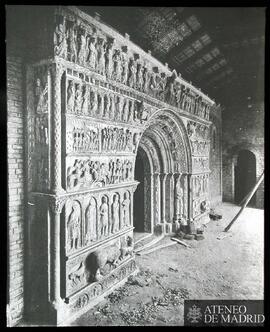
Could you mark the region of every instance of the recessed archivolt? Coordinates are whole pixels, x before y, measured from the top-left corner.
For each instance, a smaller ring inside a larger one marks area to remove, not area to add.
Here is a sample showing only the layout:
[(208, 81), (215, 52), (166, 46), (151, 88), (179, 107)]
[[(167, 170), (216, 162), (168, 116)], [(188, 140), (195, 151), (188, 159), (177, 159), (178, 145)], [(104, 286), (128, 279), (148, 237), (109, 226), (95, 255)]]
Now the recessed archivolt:
[(161, 159), (163, 164), (163, 172), (176, 172), (189, 173), (192, 171), (191, 148), (185, 126), (180, 116), (173, 111), (168, 109), (160, 109), (152, 114), (145, 127), (140, 144), (144, 139), (146, 137), (150, 137), (160, 148)]

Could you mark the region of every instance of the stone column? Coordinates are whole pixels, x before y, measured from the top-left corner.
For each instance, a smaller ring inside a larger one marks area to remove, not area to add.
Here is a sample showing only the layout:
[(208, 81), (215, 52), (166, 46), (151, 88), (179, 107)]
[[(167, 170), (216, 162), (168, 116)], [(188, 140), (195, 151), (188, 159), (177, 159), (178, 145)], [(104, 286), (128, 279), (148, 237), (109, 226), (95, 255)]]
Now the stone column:
[(50, 215), (50, 274), (50, 294), (49, 299), (52, 304), (54, 309), (57, 310), (60, 302), (61, 297), (60, 292), (60, 279), (61, 275), (60, 274), (61, 270), (60, 261), (60, 215), (62, 208), (62, 202), (58, 201), (51, 202)]
[(149, 174), (150, 180), (150, 200), (151, 198), (150, 207), (151, 229), (150, 228), (151, 234), (154, 230), (154, 174), (150, 173), (152, 174)]
[(161, 191), (161, 221), (162, 223), (166, 223), (166, 213), (165, 215), (166, 209), (166, 179), (168, 174), (162, 174), (160, 175)]
[[(132, 190), (130, 190), (130, 227), (131, 225), (134, 229), (134, 223), (133, 225), (134, 221), (133, 219), (134, 211), (134, 192), (136, 191), (138, 184), (136, 184), (132, 186)], [(121, 214), (120, 217), (120, 221), (122, 217), (122, 216)], [(121, 212), (122, 208), (121, 210), (120, 208), (120, 214)]]
[(173, 217), (174, 223), (178, 223), (179, 221), (179, 219), (177, 215), (176, 202), (176, 188), (178, 181), (180, 181), (181, 174), (179, 173), (174, 173), (174, 201), (173, 199), (174, 203), (174, 219)]
[(194, 176), (192, 174), (188, 174), (187, 177), (188, 177), (187, 181), (188, 181), (187, 185), (188, 191), (188, 208), (187, 215), (188, 213), (187, 219), (188, 217), (187, 224), (189, 233), (193, 233), (194, 231), (194, 227), (193, 208), (193, 196), (194, 192), (193, 183)]
[(183, 187), (184, 203), (183, 212), (185, 220), (185, 222), (188, 218), (188, 213), (189, 209), (188, 204), (189, 200), (188, 202), (188, 175), (186, 174), (182, 174), (183, 178), (184, 188)]
[(61, 183), (62, 179), (61, 168), (61, 142), (62, 138), (61, 133), (62, 126), (61, 117), (61, 77), (63, 72), (63, 68), (61, 64), (57, 63), (53, 63), (50, 68), (51, 78), (51, 107), (51, 135), (51, 172), (51, 192), (57, 194), (64, 192)]
[(168, 210), (167, 217), (168, 215), (167, 222), (171, 223), (173, 221), (174, 217), (174, 173), (169, 173), (167, 179), (167, 184), (168, 202)]
[(154, 220), (156, 224), (160, 223), (161, 221), (160, 204), (161, 204), (160, 193), (160, 173), (154, 173), (153, 176), (153, 193), (154, 201), (153, 208)]

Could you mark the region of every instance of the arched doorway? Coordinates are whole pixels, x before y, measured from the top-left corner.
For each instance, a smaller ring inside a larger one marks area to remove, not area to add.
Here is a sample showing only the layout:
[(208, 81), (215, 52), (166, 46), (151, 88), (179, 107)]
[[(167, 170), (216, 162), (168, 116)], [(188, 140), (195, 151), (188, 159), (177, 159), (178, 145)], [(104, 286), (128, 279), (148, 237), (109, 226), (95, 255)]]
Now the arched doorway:
[[(174, 228), (179, 226), (179, 222), (183, 216), (179, 217), (175, 210), (176, 185), (182, 186), (183, 197), (181, 197), (185, 206), (183, 210), (188, 211), (188, 191), (187, 187), (189, 162), (188, 155), (187, 138), (183, 136), (185, 132), (179, 119), (172, 112), (165, 114), (161, 111), (148, 122), (139, 143), (136, 156), (134, 179), (139, 183), (134, 195), (134, 229), (135, 233), (140, 232), (160, 233), (161, 232), (170, 233)], [(188, 219), (186, 214), (185, 219)]]
[(139, 183), (136, 190), (134, 194), (134, 206), (136, 207), (134, 210), (134, 231), (137, 232), (143, 232), (145, 231), (144, 218), (144, 198), (145, 194), (144, 185), (145, 169), (142, 154), (142, 153), (139, 148), (139, 150), (137, 154), (135, 166), (135, 180), (139, 182)]
[[(237, 162), (234, 169), (235, 177), (235, 203), (239, 204), (247, 195), (254, 186), (256, 182), (256, 157), (251, 151), (247, 150), (242, 150), (238, 153)], [(253, 197), (250, 201), (248, 205), (251, 206), (256, 206), (256, 192)]]

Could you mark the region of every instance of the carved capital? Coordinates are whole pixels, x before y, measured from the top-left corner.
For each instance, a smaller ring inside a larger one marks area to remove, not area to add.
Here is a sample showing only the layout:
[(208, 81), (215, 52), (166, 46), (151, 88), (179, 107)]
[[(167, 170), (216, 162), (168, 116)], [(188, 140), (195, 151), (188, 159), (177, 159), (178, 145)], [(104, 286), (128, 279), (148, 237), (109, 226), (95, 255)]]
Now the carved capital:
[(49, 203), (50, 209), (51, 209), (53, 213), (58, 214), (60, 214), (62, 211), (62, 209), (66, 201), (66, 198), (64, 197), (54, 197), (50, 199)]
[(60, 79), (62, 75), (66, 68), (65, 67), (63, 64), (63, 63), (56, 61), (58, 62), (54, 62), (49, 65), (49, 69), (52, 76), (53, 77), (56, 79)]

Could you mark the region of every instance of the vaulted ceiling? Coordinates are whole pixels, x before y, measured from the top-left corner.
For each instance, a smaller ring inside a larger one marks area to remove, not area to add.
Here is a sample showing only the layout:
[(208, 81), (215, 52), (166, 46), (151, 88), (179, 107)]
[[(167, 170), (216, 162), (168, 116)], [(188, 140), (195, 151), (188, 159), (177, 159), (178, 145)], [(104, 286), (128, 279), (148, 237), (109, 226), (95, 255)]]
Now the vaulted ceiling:
[(111, 26), (123, 34), (128, 33), (131, 40), (137, 44), (146, 51), (151, 50), (152, 55), (164, 63), (168, 63), (170, 69), (175, 69), (185, 78), (224, 106), (234, 105), (238, 103), (250, 104), (263, 100), (264, 72), (265, 9), (257, 7), (244, 7), (240, 8), (234, 7), (145, 7), (108, 7), (80, 6), (82, 10), (92, 15), (99, 13), (103, 22)]

